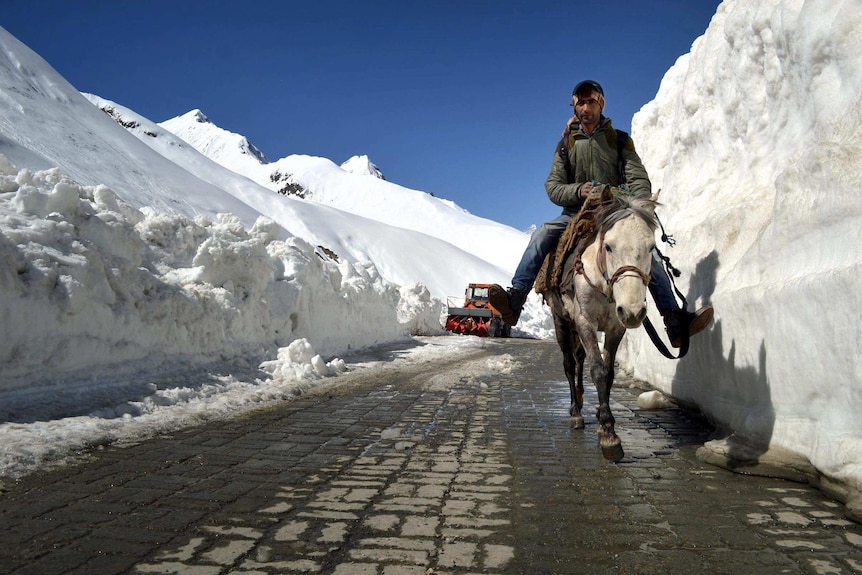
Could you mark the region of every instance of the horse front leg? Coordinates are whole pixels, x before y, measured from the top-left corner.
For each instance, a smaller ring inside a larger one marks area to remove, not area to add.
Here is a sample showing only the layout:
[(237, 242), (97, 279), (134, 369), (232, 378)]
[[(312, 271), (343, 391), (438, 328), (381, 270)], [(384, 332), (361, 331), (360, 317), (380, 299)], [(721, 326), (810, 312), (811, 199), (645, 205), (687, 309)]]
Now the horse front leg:
[(598, 393), (599, 405), (597, 411), (597, 417), (600, 426), (599, 433), (599, 444), (606, 459), (616, 462), (623, 457), (620, 441), (614, 431), (614, 420), (609, 408), (609, 374), (611, 370), (607, 364), (606, 360), (599, 348), (596, 326), (590, 324), (584, 316), (579, 316), (579, 320), (576, 325), (590, 373)]
[(620, 461), (625, 455), (620, 440), (615, 431), (615, 421), (609, 405), (611, 388), (613, 384), (615, 356), (624, 332), (624, 330), (613, 330), (605, 333), (605, 342), (604, 351), (601, 363), (601, 368), (592, 374), (597, 387), (599, 406), (597, 412), (597, 418), (600, 424), (599, 441), (605, 459), (615, 463)]

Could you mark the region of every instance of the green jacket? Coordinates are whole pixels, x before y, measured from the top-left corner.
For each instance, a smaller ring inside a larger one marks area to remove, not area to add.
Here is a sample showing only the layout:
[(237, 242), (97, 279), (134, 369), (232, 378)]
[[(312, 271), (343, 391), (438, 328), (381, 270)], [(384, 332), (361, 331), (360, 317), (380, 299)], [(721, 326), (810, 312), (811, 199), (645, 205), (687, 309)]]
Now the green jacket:
[(545, 183), (547, 194), (552, 202), (564, 208), (564, 213), (576, 214), (585, 201), (578, 194), (578, 190), (584, 183), (593, 181), (617, 187), (625, 183), (634, 194), (649, 196), (651, 192), (651, 184), (646, 170), (636, 151), (631, 138), (627, 139), (622, 151), (625, 157), (625, 182), (620, 177), (618, 170), (617, 135), (610, 119), (603, 116), (600, 125), (591, 137), (579, 128), (571, 133), (566, 144), (574, 178), (573, 182), (568, 181), (564, 162), (556, 150), (549, 175)]

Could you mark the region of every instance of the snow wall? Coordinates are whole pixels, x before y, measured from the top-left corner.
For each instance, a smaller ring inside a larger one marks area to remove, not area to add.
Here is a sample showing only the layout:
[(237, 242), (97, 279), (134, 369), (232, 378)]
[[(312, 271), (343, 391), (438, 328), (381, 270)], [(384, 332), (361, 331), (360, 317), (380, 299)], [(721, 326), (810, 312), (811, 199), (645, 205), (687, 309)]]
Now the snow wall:
[(724, 1), (704, 33), (665, 75), (656, 97), (633, 117), (632, 135), (662, 202), (658, 215), (678, 243), (674, 248), (659, 246), (683, 272), (677, 283), (692, 309), (709, 302), (716, 307), (716, 320), (709, 330), (693, 338), (690, 353), (680, 361), (668, 361), (655, 350), (644, 330), (629, 334), (620, 355), (624, 368), (683, 402), (694, 404), (731, 435), (707, 444), (701, 454), (743, 470), (776, 459), (801, 473), (796, 475), (832, 492), (847, 502), (849, 511), (859, 517), (862, 482), (862, 370), (858, 359), (862, 321), (862, 100), (862, 5), (855, 1), (815, 0)]

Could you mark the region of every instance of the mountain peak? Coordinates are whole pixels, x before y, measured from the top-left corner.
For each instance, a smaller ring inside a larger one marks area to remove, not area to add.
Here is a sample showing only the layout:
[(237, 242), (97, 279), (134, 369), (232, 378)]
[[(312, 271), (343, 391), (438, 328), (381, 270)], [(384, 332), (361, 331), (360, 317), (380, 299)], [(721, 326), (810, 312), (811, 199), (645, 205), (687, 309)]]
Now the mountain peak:
[(199, 109), (194, 109), (187, 113), (186, 115), (198, 123), (211, 123), (208, 117)]
[(246, 173), (248, 169), (255, 169), (262, 164), (266, 164), (270, 162), (263, 153), (243, 136), (221, 128), (214, 123), (199, 109), (194, 109), (180, 116), (158, 124), (188, 143), (205, 155), (218, 162), (233, 165), (239, 162), (238, 166), (246, 166), (246, 170), (240, 167), (232, 168), (242, 173)]
[(364, 175), (370, 175), (383, 180), (386, 179), (381, 171), (370, 159), (367, 155), (358, 155), (352, 157), (339, 166), (344, 170), (350, 173)]

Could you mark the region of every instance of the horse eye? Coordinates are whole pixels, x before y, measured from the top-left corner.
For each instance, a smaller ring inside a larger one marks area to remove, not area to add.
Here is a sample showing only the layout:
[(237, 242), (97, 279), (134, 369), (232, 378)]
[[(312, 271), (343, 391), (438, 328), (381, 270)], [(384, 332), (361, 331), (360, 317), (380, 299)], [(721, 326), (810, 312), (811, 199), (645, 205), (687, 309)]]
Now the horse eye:
[(611, 246), (607, 244), (605, 244), (605, 249), (607, 253), (612, 253), (612, 251), (613, 251)]

